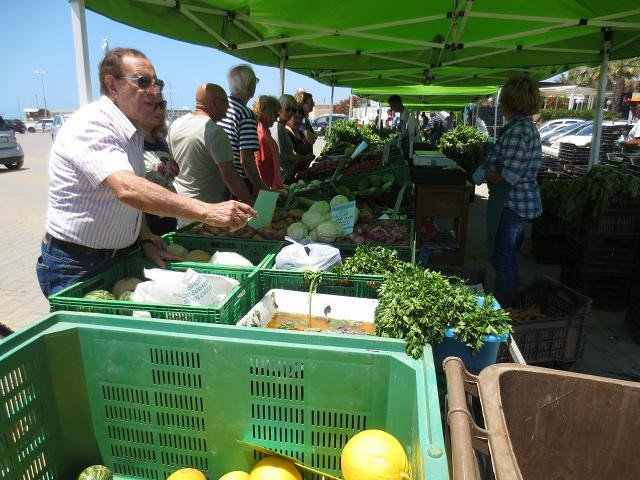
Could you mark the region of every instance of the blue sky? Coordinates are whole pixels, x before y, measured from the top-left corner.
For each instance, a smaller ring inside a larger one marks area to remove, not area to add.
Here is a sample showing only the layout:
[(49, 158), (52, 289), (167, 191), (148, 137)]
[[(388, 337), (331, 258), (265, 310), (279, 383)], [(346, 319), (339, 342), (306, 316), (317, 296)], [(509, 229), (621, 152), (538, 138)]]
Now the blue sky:
[[(22, 109), (36, 106), (36, 95), (39, 108), (43, 107), (42, 90), (39, 77), (34, 70), (45, 70), (45, 94), (49, 110), (78, 108), (77, 88), (69, 3), (64, 0), (26, 0), (14, 1), (2, 0), (2, 36), (6, 43), (2, 51), (0, 82), (0, 114), (6, 118), (22, 117)], [(180, 42), (131, 28), (87, 11), (88, 49), (89, 47), (94, 100), (99, 92), (97, 74), (97, 67), (103, 53), (101, 47), (104, 38), (108, 38), (111, 48), (122, 46), (137, 48), (145, 53), (151, 60), (159, 77), (172, 85), (174, 107), (193, 107), (195, 90), (198, 85), (205, 82), (217, 83), (226, 88), (226, 71), (240, 60), (213, 49)], [(314, 94), (317, 103), (328, 103), (330, 99), (330, 88), (306, 77), (287, 71), (286, 75), (285, 92), (292, 93), (299, 86)], [(260, 80), (256, 94), (278, 94), (279, 71), (275, 68), (254, 66)], [(348, 97), (349, 89), (336, 88), (335, 101)]]

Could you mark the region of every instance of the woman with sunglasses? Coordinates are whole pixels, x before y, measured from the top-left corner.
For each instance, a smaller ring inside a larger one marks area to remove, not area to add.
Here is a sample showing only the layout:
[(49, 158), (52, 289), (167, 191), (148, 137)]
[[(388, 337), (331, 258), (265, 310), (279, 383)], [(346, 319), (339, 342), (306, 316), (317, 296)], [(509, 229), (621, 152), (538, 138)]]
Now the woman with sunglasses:
[(295, 97), (299, 107), (303, 113), (303, 118), (298, 129), (305, 143), (309, 145), (312, 152), (312, 145), (317, 141), (317, 136), (312, 126), (308, 115), (314, 110), (315, 103), (311, 94), (303, 90), (296, 91)]
[(305, 113), (303, 109), (299, 108), (292, 116), (287, 123), (286, 129), (293, 145), (294, 151), (299, 155), (309, 157), (311, 158), (307, 161), (297, 163), (294, 168), (294, 174), (309, 167), (310, 162), (313, 158), (313, 146), (307, 142), (300, 130), (300, 128), (304, 121)]
[(280, 153), (280, 160), (283, 180), (286, 184), (292, 181), (296, 165), (300, 163), (307, 164), (313, 159), (313, 154), (307, 155), (301, 155), (296, 152), (292, 141), (287, 130), (287, 124), (289, 121), (298, 110), (298, 104), (293, 96), (286, 94), (280, 97), (280, 110), (278, 114), (278, 120), (271, 130), (272, 136), (278, 145)]
[[(176, 191), (173, 185), (174, 179), (179, 174), (179, 166), (170, 153), (166, 140), (167, 127), (166, 123), (167, 117), (166, 102), (160, 94), (152, 115), (155, 127), (145, 131), (144, 144), (144, 159), (146, 171), (146, 179), (151, 181), (175, 193)], [(177, 219), (173, 217), (162, 217), (147, 213), (146, 218), (149, 228), (154, 235), (162, 235), (176, 230), (177, 224)]]

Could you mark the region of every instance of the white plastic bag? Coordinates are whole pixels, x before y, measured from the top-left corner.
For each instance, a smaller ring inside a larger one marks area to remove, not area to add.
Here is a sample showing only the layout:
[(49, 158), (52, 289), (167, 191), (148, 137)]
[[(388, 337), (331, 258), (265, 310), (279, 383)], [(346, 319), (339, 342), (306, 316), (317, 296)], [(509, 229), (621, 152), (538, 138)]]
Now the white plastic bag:
[[(285, 270), (327, 270), (337, 264), (341, 264), (341, 258), (340, 251), (336, 248), (330, 245), (317, 243), (312, 243), (304, 245), (297, 242), (293, 242), (284, 248), (277, 254), (275, 261), (275, 268)], [(286, 240), (293, 241), (287, 237)]]
[(210, 260), (210, 263), (215, 264), (230, 265), (246, 267), (254, 267), (253, 263), (243, 256), (235, 252), (226, 252), (216, 251)]
[(145, 269), (145, 278), (150, 280), (137, 285), (132, 298), (134, 302), (184, 305), (212, 307), (222, 304), (234, 288), (239, 284), (237, 280), (224, 276), (209, 274), (201, 274), (191, 269), (184, 272), (178, 272), (160, 269)]

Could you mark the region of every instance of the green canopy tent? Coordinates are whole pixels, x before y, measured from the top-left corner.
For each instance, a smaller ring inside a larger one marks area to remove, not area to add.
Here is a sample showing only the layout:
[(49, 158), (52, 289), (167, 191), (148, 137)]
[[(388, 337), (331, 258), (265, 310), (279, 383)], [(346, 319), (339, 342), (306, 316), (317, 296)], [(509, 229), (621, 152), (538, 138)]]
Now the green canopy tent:
[(359, 88), (353, 89), (353, 94), (363, 97), (379, 101), (386, 102), (389, 96), (396, 94), (401, 95), (403, 102), (418, 103), (456, 103), (464, 102), (469, 103), (481, 98), (485, 98), (497, 94), (499, 90), (499, 86), (450, 87), (452, 86), (418, 85), (406, 86), (385, 87)]
[[(285, 67), (316, 77), (325, 73), (337, 78), (336, 73), (416, 68), (422, 69), (426, 82), (436, 83), (441, 79), (455, 81), (438, 68), (471, 67), (475, 69), (497, 69), (527, 70), (533, 67), (558, 66), (564, 70), (567, 65), (605, 63), (610, 59), (626, 58), (640, 55), (640, 6), (637, 0), (602, 1), (514, 0), (455, 0), (448, 2), (433, 0), (409, 0), (391, 5), (384, 2), (328, 0), (306, 3), (302, 10), (299, 1), (287, 0), (80, 0), (71, 0), (73, 25), (81, 102), (90, 99), (84, 7), (131, 26), (187, 42), (213, 47), (254, 63), (279, 67), (283, 80)], [(599, 101), (600, 115), (596, 116), (592, 157), (597, 158), (606, 70), (603, 70)], [(481, 76), (471, 69), (466, 78)]]

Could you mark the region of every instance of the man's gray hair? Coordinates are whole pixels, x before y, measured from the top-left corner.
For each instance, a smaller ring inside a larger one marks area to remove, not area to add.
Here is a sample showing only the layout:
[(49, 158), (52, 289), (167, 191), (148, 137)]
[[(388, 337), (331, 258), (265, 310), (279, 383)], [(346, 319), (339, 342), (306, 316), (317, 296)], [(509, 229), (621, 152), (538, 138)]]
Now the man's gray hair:
[(251, 84), (256, 79), (256, 75), (250, 65), (246, 64), (241, 64), (231, 68), (228, 74), (228, 80), (231, 93), (236, 92), (247, 92)]
[(296, 107), (297, 105), (296, 99), (291, 95), (287, 94), (283, 94), (279, 99), (282, 110), (288, 107)]

